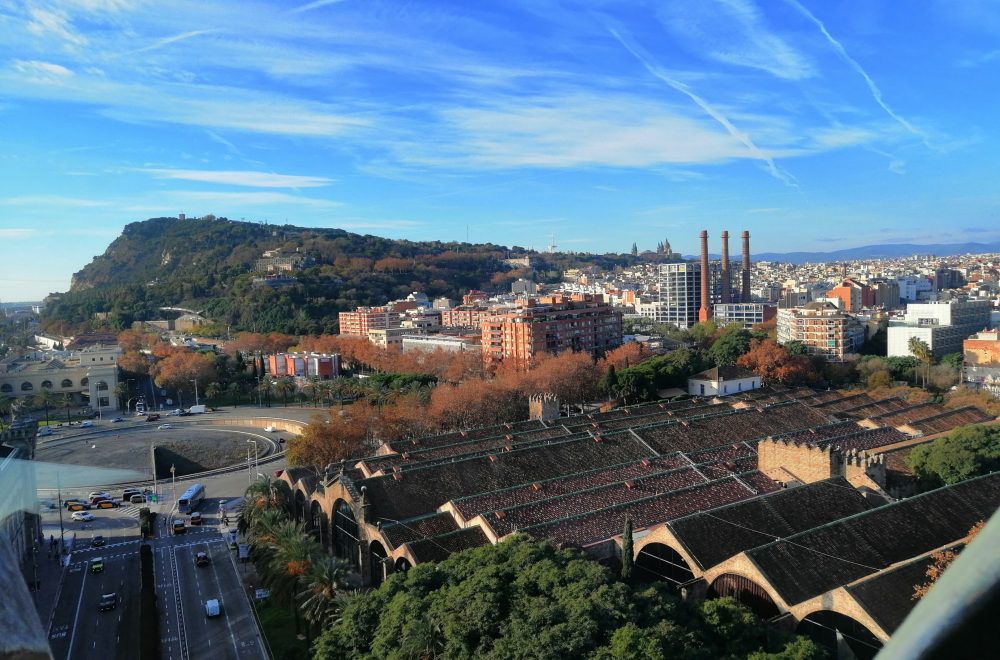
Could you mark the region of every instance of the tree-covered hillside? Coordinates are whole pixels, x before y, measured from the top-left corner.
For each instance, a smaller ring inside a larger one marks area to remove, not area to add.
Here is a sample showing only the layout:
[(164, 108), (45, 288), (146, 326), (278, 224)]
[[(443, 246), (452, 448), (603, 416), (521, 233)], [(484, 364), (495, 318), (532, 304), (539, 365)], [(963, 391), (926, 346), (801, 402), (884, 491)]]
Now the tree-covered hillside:
[[(509, 290), (509, 282), (520, 276), (532, 276), (538, 281), (557, 281), (564, 268), (593, 264), (605, 269), (637, 262), (641, 258), (631, 255), (536, 254), (524, 249), (487, 244), (416, 242), (350, 233), (341, 229), (267, 225), (210, 217), (195, 219), (157, 218), (129, 224), (105, 252), (75, 274), (70, 292), (49, 296), (45, 322), (49, 331), (73, 331), (94, 324), (121, 330), (138, 320), (162, 318), (159, 307), (170, 306), (200, 310), (224, 328), (262, 332), (276, 331), (294, 334), (317, 334), (337, 331), (337, 313), (361, 305), (378, 305), (419, 290), (431, 297), (446, 296), (458, 300), (469, 288), (491, 291)], [(253, 264), (265, 251), (278, 249), (307, 258), (292, 280), (277, 287), (254, 284)], [(511, 269), (502, 261), (505, 257), (530, 255), (536, 260), (535, 272)]]

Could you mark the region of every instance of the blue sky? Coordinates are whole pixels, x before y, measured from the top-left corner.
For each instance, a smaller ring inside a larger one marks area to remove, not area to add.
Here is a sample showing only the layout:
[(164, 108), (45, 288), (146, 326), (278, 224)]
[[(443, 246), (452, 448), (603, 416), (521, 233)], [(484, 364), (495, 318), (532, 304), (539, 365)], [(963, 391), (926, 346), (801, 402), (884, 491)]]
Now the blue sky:
[(392, 2), (353, 0), (308, 2), (91, 0), (0, 2), (0, 300), (26, 300), (68, 288), (70, 275), (103, 251), (127, 222), (182, 213), (339, 228), (397, 238), (487, 241), (543, 249), (553, 233), (560, 250), (599, 251), (652, 248), (665, 237), (686, 254), (695, 252), (698, 230), (751, 230), (754, 251), (826, 250), (880, 242), (950, 242), (1000, 239), (1000, 191), (997, 180), (1000, 80), (1000, 13), (996, 1), (767, 0), (617, 1)]

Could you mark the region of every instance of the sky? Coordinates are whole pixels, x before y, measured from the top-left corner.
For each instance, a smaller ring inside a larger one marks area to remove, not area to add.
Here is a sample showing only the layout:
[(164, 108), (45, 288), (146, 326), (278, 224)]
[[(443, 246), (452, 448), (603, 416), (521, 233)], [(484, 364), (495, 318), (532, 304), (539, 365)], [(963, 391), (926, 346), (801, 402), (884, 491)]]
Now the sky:
[(751, 231), (753, 251), (831, 250), (874, 243), (1000, 241), (1000, 121), (1000, 7), (995, 0), (900, 2), (892, 0), (591, 0), (418, 1), (334, 0), (263, 2), (252, 0), (73, 0), (0, 3), (0, 301), (34, 300), (69, 287), (70, 276), (103, 252), (127, 223), (181, 213), (312, 227), (333, 227), (394, 238), (471, 241), (588, 252), (652, 249), (664, 238), (686, 255), (697, 252), (698, 231)]

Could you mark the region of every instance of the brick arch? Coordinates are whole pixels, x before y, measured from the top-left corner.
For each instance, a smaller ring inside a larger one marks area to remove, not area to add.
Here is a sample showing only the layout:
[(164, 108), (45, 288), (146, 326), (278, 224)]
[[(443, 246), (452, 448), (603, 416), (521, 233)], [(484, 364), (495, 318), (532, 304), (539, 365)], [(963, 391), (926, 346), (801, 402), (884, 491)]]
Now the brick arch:
[(636, 551), (634, 566), (636, 579), (645, 582), (663, 581), (676, 585), (687, 583), (694, 578), (694, 574), (690, 566), (683, 556), (674, 548), (664, 543), (652, 542), (644, 545)]
[(838, 635), (849, 646), (858, 660), (870, 660), (881, 650), (883, 643), (874, 633), (858, 620), (847, 614), (834, 610), (817, 610), (802, 618), (796, 627), (796, 633), (807, 636), (827, 648), (836, 649), (838, 645)]
[(712, 581), (708, 589), (707, 598), (731, 597), (750, 608), (756, 614), (764, 619), (769, 619), (781, 613), (779, 607), (772, 596), (766, 588), (747, 576), (737, 573), (727, 572), (719, 575)]
[(304, 523), (307, 529), (310, 529), (311, 518), (306, 515), (306, 496), (302, 490), (296, 487), (293, 491), (293, 513), (295, 521)]
[(380, 541), (374, 539), (369, 545), (370, 580), (369, 586), (376, 589), (391, 572), (392, 564), (388, 557), (388, 553)]
[(331, 522), (333, 551), (336, 556), (349, 560), (356, 569), (360, 568), (359, 544), (362, 544), (360, 529), (352, 508), (346, 500), (339, 498), (333, 504), (330, 518)]

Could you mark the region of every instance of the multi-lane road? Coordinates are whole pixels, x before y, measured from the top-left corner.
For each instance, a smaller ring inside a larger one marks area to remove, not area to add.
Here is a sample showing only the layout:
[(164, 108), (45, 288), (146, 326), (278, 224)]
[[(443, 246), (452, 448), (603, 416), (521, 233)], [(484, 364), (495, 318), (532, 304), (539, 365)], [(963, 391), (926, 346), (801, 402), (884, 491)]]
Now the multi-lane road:
[[(170, 504), (163, 505), (164, 511), (157, 516), (157, 536), (149, 542), (153, 552), (157, 605), (160, 617), (161, 656), (168, 660), (212, 658), (267, 659), (241, 576), (245, 569), (236, 558), (236, 552), (228, 547), (219, 513), (220, 504), (240, 498), (248, 481), (246, 473), (214, 475), (204, 480), (208, 496), (201, 508), (204, 523), (200, 526), (187, 526), (185, 534), (170, 534)], [(92, 511), (94, 518), (91, 522), (73, 521), (67, 511), (62, 514), (67, 539), (73, 539), (61, 590), (53, 612), (49, 633), (53, 656), (59, 660), (130, 659), (139, 656), (139, 593), (140, 585), (138, 506)], [(44, 538), (60, 537), (58, 509), (43, 511)], [(119, 599), (115, 610), (98, 611), (102, 594), (116, 593)], [(206, 617), (205, 601), (218, 598), (222, 607), (219, 617)], [(208, 553), (209, 565), (195, 566), (197, 552)], [(103, 558), (104, 570), (96, 573), (89, 570), (97, 557)], [(95, 548), (91, 542), (96, 535), (103, 536), (106, 544)], [(63, 497), (88, 494), (68, 492)]]

